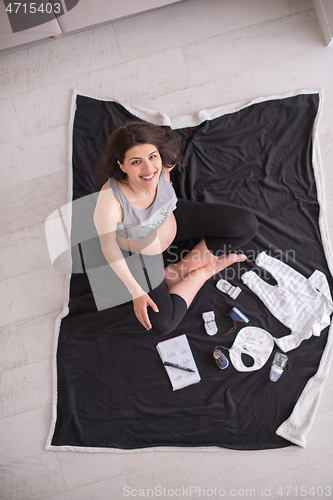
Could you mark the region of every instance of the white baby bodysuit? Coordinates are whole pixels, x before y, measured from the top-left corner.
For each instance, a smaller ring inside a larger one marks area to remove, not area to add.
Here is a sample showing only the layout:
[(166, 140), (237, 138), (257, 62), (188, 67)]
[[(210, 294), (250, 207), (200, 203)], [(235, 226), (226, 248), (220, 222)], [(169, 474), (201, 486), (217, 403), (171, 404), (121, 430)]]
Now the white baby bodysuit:
[(243, 274), (241, 279), (263, 302), (270, 311), (277, 319), (291, 330), (291, 334), (280, 338), (273, 338), (277, 344), (285, 353), (299, 346), (302, 341), (309, 338), (313, 335), (319, 336), (321, 331), (330, 324), (330, 316), (333, 310), (333, 303), (326, 276), (317, 269), (308, 279), (286, 264), (275, 258), (269, 256), (263, 251), (257, 256), (256, 264), (265, 269), (276, 279), (278, 285), (271, 285), (262, 280), (255, 272), (249, 271)]

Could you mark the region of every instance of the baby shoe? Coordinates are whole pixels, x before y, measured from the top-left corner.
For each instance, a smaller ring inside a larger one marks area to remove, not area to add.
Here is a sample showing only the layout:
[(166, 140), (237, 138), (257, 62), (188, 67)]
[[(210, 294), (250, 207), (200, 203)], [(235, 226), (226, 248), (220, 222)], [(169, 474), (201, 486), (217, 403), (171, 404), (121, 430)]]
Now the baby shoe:
[(221, 350), (216, 347), (213, 352), (213, 356), (217, 364), (220, 369), (226, 369), (229, 364), (229, 362), (225, 355), (223, 354)]

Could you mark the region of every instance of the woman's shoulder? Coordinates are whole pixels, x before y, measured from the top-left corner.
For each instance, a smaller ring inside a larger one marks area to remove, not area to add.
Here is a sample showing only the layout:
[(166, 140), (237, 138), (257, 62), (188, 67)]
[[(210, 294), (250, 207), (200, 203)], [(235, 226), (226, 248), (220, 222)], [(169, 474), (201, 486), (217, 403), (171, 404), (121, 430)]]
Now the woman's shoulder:
[(108, 179), (103, 185), (101, 189), (101, 191), (105, 191), (108, 190), (112, 192), (112, 190), (110, 188), (110, 182), (109, 184), (110, 179)]
[[(110, 189), (109, 181), (107, 181), (102, 187), (99, 194), (97, 201), (95, 212), (95, 216), (101, 215), (102, 217), (106, 217), (110, 219), (115, 219), (118, 223), (121, 219), (121, 212), (122, 214), (121, 206), (117, 198), (114, 194), (112, 189)], [(114, 209), (117, 208), (117, 210)]]
[(98, 199), (101, 201), (103, 200), (106, 203), (113, 203), (117, 201), (118, 201), (116, 197), (112, 188), (112, 182), (110, 185), (109, 180), (105, 182), (101, 188)]
[(100, 193), (101, 194), (102, 193), (104, 198), (106, 199), (118, 201), (117, 197), (117, 193), (118, 193), (120, 189), (118, 185), (116, 180), (112, 178), (110, 178), (105, 182), (101, 188)]

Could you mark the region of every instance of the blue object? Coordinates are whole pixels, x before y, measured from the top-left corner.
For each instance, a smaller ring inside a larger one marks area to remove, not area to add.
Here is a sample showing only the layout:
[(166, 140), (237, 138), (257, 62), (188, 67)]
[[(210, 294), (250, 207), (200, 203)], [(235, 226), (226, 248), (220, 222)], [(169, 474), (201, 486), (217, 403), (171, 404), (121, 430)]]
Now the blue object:
[(213, 355), (216, 362), (220, 369), (225, 369), (229, 365), (229, 361), (228, 360), (225, 356), (220, 349), (216, 348), (215, 349), (213, 352)]
[(240, 321), (246, 323), (247, 323), (249, 322), (249, 318), (237, 308), (235, 307), (234, 306), (228, 314), (227, 312), (227, 316), (229, 316), (235, 321)]

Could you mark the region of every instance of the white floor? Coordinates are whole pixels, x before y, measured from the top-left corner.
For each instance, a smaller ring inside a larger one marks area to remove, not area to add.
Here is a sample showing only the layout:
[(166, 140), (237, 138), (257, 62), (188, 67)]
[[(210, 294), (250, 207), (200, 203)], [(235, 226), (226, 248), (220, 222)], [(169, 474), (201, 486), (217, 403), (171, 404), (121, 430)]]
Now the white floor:
[(325, 92), (324, 108), (319, 130), (325, 178), (329, 229), (333, 236), (333, 48), (326, 49), (311, 0), (187, 0), (175, 5), (24, 49), (0, 56), (1, 205), (2, 225), (0, 240), (2, 251), (0, 294), (2, 308), (0, 346), (1, 371), (0, 450), (2, 469), (0, 500), (101, 500), (142, 497), (151, 498), (217, 498), (223, 496), (262, 498), (333, 498), (333, 373), (328, 380), (304, 450), (294, 446), (282, 450), (254, 452), (218, 451), (145, 451), (138, 453), (81, 453), (44, 451), (51, 418), (51, 365), (55, 319), (62, 307), (64, 279), (50, 267), (44, 232), (44, 221), (51, 212), (67, 201), (67, 169), (68, 123), (71, 94), (74, 88), (165, 112), (173, 116), (209, 107), (307, 88), (323, 88)]

